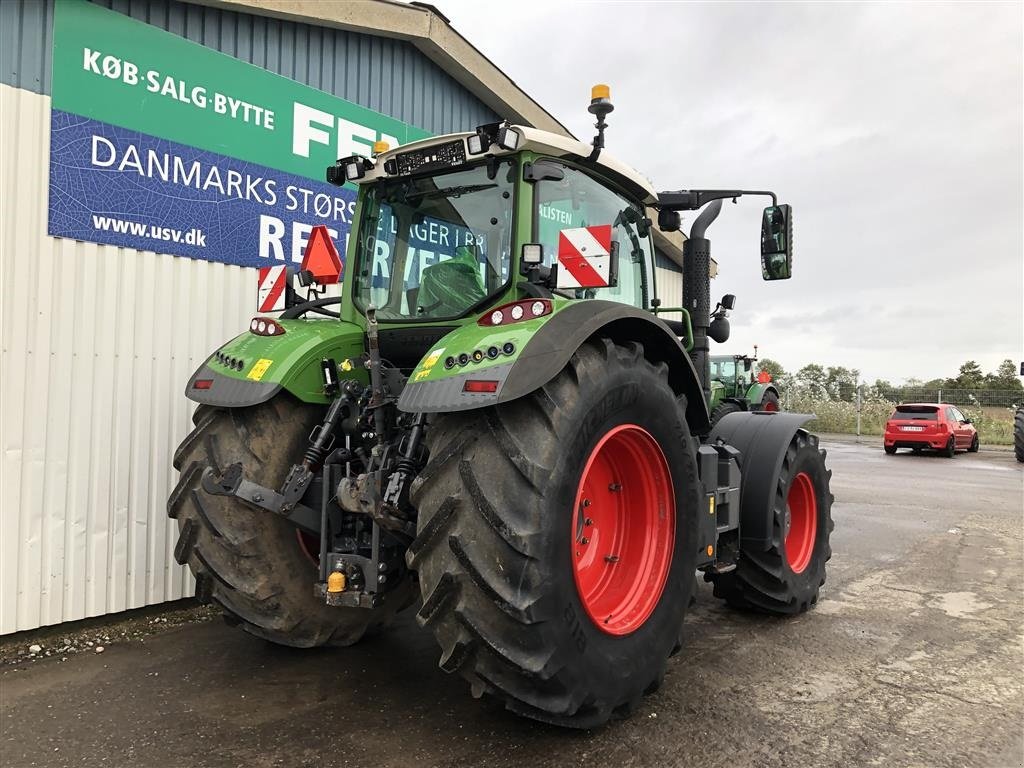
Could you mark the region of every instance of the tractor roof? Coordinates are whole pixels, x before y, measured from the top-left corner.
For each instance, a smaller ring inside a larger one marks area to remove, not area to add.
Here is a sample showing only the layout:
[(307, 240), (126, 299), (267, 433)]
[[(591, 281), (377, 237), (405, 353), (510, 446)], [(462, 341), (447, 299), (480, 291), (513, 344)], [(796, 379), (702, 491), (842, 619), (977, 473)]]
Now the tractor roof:
[[(555, 157), (579, 160), (588, 157), (593, 149), (590, 145), (573, 138), (526, 126), (514, 125), (512, 129), (519, 133), (522, 139), (515, 151), (530, 150)], [(654, 204), (657, 200), (657, 195), (650, 181), (634, 169), (621, 162), (602, 150), (596, 164), (607, 172), (611, 178), (626, 187), (646, 205)], [(405, 153), (443, 144), (459, 139), (465, 141), (476, 132), (462, 132), (432, 137), (396, 147), (378, 155), (375, 168), (368, 170), (365, 177), (355, 183), (366, 183), (391, 176), (383, 169), (388, 159)], [(515, 153), (493, 144), (486, 152), (475, 157), (467, 154), (467, 163), (489, 156), (506, 156)]]

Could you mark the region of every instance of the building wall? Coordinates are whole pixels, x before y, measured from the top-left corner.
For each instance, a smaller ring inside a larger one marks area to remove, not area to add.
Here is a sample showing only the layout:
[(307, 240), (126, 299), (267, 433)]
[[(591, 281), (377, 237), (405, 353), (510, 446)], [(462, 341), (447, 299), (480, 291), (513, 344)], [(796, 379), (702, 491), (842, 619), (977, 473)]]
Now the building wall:
[[(174, 449), (190, 428), (191, 403), (182, 396), (185, 381), (210, 350), (245, 328), (255, 305), (255, 272), (239, 267), (47, 236), (53, 0), (0, 2), (0, 300), (2, 320), (0, 458), (0, 634), (143, 606), (190, 595), (193, 586), (187, 570), (173, 561), (176, 527), (165, 515), (165, 501), (177, 477), (170, 464)], [(254, 64), (437, 133), (466, 129), (497, 117), (407, 43), (161, 0), (101, 4)]]

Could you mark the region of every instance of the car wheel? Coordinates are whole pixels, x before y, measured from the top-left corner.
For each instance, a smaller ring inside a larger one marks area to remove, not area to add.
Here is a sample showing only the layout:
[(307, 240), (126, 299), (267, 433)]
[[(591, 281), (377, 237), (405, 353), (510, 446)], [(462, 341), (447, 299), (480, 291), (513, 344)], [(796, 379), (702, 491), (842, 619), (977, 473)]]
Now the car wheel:
[(975, 453), (979, 451), (980, 444), (979, 437), (977, 433), (975, 433), (969, 448), (968, 447), (968, 452)]
[(945, 448), (942, 452), (942, 455), (948, 458), (954, 458), (956, 450), (955, 437), (951, 435), (947, 444)]
[(897, 450), (896, 446), (884, 446), (884, 450), (886, 454), (891, 455), (895, 454)]

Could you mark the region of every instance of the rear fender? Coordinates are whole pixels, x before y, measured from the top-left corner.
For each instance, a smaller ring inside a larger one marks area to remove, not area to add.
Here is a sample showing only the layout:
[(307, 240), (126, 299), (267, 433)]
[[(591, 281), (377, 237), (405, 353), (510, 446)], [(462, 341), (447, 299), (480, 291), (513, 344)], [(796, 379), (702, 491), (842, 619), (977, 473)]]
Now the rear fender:
[[(475, 324), (463, 327), (447, 335), (425, 356), (406, 385), (398, 405), (401, 410), (409, 412), (443, 412), (476, 409), (516, 400), (534, 391), (554, 378), (566, 365), (577, 349), (591, 338), (606, 337), (618, 343), (640, 342), (651, 362), (665, 362), (668, 367), (670, 387), (687, 398), (687, 419), (692, 432), (704, 435), (709, 428), (709, 416), (697, 375), (683, 345), (667, 325), (650, 313), (624, 304), (601, 300), (585, 300), (565, 303), (553, 314), (526, 321), (485, 329)], [(448, 358), (458, 359), (460, 354), (472, 355), (477, 349), (485, 354), (481, 361), (447, 367)], [(495, 382), (495, 391), (490, 393), (465, 392), (469, 381)], [(510, 355), (503, 351), (492, 360), (485, 353), (492, 347), (502, 350), (507, 342), (514, 350)]]
[[(771, 548), (773, 528), (773, 503), (785, 454), (796, 433), (814, 415), (783, 412), (744, 412), (730, 414), (722, 418), (711, 431), (708, 442), (713, 443), (720, 440), (740, 451), (741, 484), (740, 513), (740, 529), (741, 548), (750, 551), (763, 551)], [(812, 441), (816, 444), (818, 438), (811, 436)]]
[(750, 403), (752, 408), (758, 406), (763, 400), (766, 392), (773, 392), (779, 398), (778, 390), (770, 384), (754, 383), (749, 388), (746, 393), (746, 398)]
[[(340, 364), (345, 360), (359, 357), (364, 353), (363, 330), (356, 324), (334, 320), (283, 319), (275, 321), (286, 331), (280, 336), (262, 336), (247, 332), (226, 343), (212, 354), (191, 377), (186, 387), (185, 396), (196, 402), (221, 407), (244, 407), (266, 402), (282, 390), (286, 390), (303, 402), (325, 404), (330, 400), (324, 393), (320, 362), (324, 358), (331, 358)], [(367, 376), (364, 368), (356, 366), (342, 376), (366, 382)]]

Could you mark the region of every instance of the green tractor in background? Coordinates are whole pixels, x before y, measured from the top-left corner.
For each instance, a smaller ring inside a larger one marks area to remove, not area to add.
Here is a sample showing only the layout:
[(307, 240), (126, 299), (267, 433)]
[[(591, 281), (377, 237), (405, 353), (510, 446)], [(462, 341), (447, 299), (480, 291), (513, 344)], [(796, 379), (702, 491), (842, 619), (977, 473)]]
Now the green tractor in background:
[[(326, 171), (329, 183), (359, 186), (340, 297), (299, 299), (292, 289), (281, 315), (255, 317), (246, 331), (214, 351), (187, 382), (186, 396), (197, 403), (193, 430), (174, 453), (181, 480), (167, 502), (180, 533), (174, 556), (195, 575), (197, 597), (222, 605), (228, 622), (274, 643), (302, 647), (352, 644), (416, 603), (416, 620), (440, 645), (440, 667), (466, 678), (475, 696), (490, 695), (525, 717), (585, 729), (630, 711), (663, 680), (669, 655), (677, 651), (698, 570), (729, 605), (783, 617), (815, 605), (831, 551), (831, 476), (816, 438), (801, 427), (811, 416), (785, 413), (735, 413), (712, 425), (707, 406), (712, 388), (708, 356), (710, 243), (705, 234), (725, 200), (755, 193), (773, 198), (762, 220), (761, 266), (767, 281), (791, 276), (792, 213), (769, 192), (718, 190), (655, 192), (646, 178), (602, 152), (609, 89), (597, 87), (590, 103), (599, 130), (592, 145), (528, 127), (499, 123), (338, 161)], [(654, 229), (679, 230), (681, 211), (700, 211), (685, 245), (684, 309), (658, 306), (652, 240)], [(309, 268), (296, 277), (305, 286), (322, 273)], [(666, 321), (658, 315), (682, 312), (682, 321)]]
[(709, 403), (712, 424), (715, 424), (728, 414), (746, 411), (757, 411), (776, 412), (780, 410), (780, 394), (767, 371), (762, 371), (755, 375), (754, 370), (757, 359), (757, 348), (755, 344), (754, 356), (736, 355), (714, 355), (710, 357), (711, 397)]

